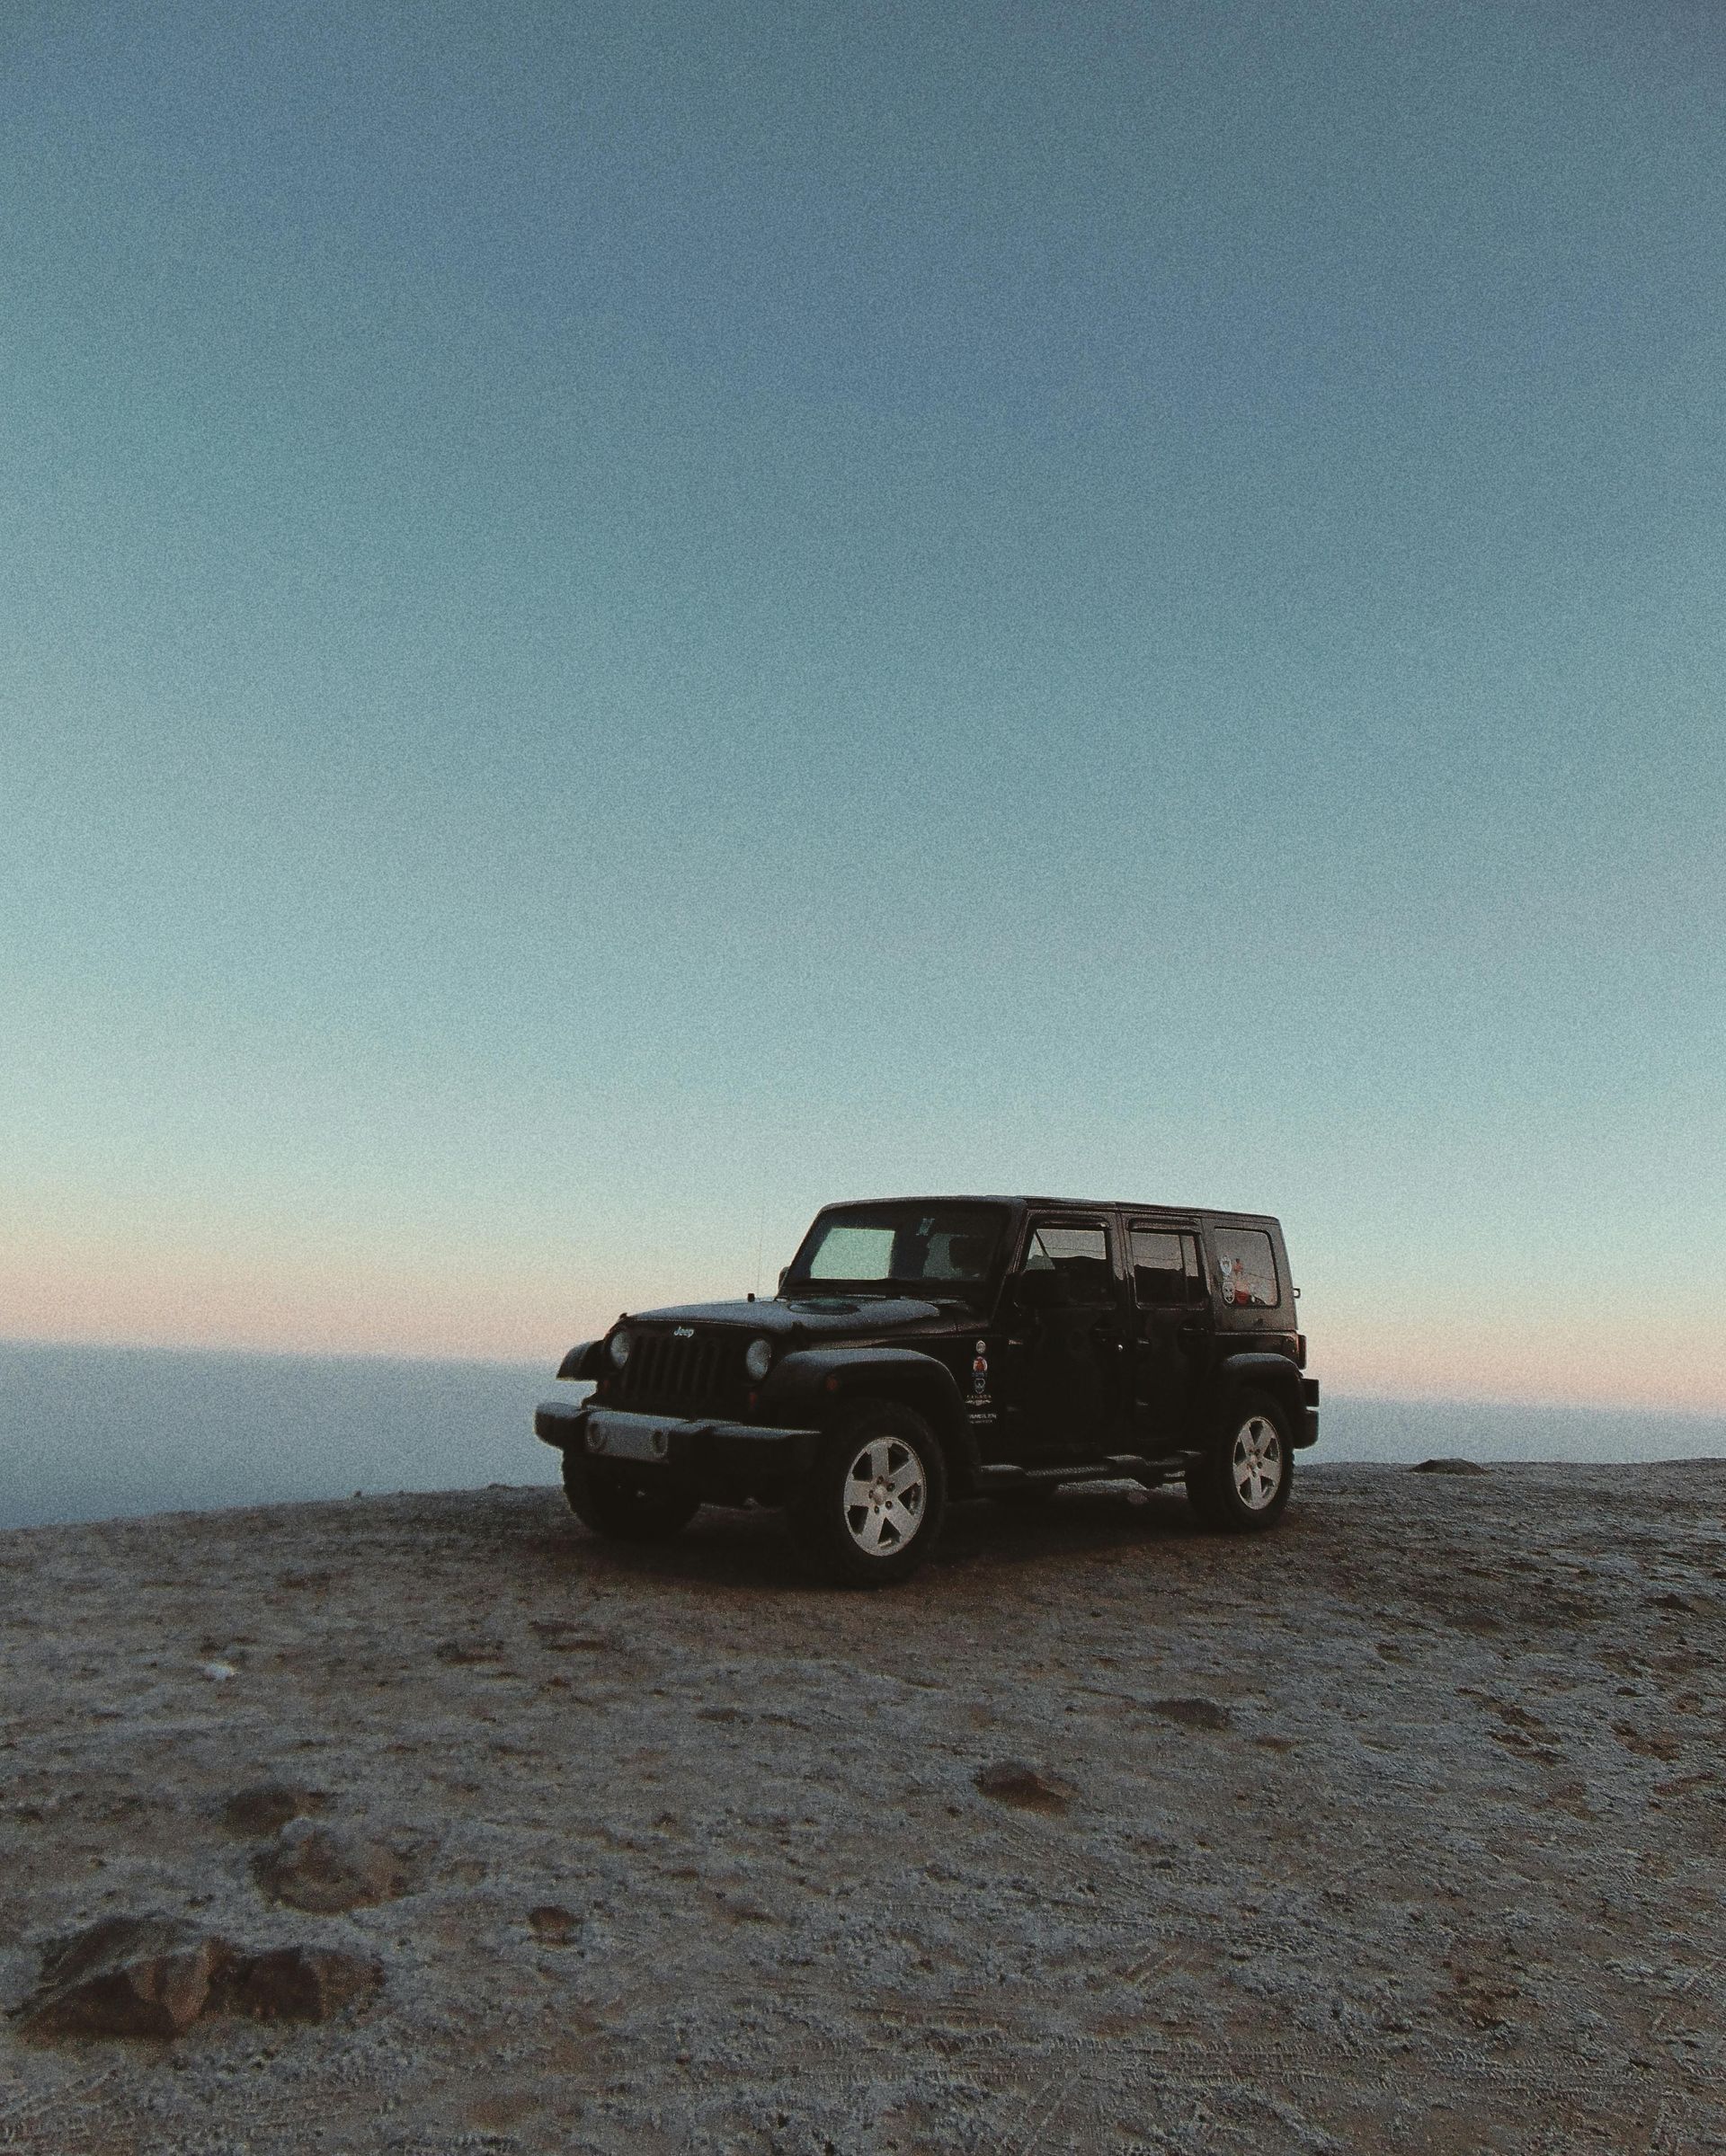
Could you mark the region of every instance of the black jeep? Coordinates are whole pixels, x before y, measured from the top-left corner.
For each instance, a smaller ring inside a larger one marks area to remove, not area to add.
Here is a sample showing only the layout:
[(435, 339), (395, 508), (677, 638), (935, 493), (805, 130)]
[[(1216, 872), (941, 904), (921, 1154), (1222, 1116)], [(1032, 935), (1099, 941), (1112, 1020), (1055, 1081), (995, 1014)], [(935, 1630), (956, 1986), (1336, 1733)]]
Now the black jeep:
[(783, 1506), (801, 1548), (821, 1575), (842, 1583), (885, 1584), (906, 1575), (930, 1550), (949, 1498), (978, 1496), (1036, 1503), (1064, 1482), (1114, 1479), (1155, 1486), (1179, 1479), (1207, 1525), (1241, 1531), (1271, 1527), (1289, 1499), (1294, 1451), (1316, 1442), (1318, 1382), (1303, 1375), (1306, 1358), (1280, 1225), (1267, 1216), (1031, 1198), (924, 1197), (830, 1206), (816, 1217), (774, 1297), (624, 1315), (604, 1337), (571, 1349), (557, 1377), (594, 1382), (587, 1403), (546, 1402), (534, 1419), (538, 1437), (562, 1451), (568, 1503), (590, 1529), (625, 1540), (671, 1537), (703, 1503)]

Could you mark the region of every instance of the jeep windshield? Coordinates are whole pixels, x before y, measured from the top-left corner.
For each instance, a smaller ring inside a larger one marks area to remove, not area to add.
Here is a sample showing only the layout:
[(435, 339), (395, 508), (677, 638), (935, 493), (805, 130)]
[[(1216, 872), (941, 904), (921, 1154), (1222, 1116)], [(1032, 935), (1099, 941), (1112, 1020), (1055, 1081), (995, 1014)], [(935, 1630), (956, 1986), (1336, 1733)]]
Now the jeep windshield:
[(1005, 1206), (909, 1202), (850, 1207), (819, 1216), (787, 1273), (784, 1293), (827, 1291), (886, 1293), (903, 1290), (926, 1296), (968, 1298), (989, 1276), (1009, 1217)]

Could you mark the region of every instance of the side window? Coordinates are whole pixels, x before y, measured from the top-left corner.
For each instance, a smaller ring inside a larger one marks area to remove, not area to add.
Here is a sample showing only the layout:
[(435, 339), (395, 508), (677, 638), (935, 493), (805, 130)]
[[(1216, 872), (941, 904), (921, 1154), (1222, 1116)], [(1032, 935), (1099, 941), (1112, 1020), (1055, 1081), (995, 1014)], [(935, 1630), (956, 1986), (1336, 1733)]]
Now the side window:
[(1143, 1307), (1186, 1304), (1203, 1297), (1203, 1285), (1197, 1238), (1189, 1233), (1134, 1226), (1131, 1231), (1131, 1247), (1136, 1300)]
[(1113, 1301), (1116, 1285), (1108, 1256), (1106, 1231), (1101, 1224), (1041, 1223), (1033, 1229), (1023, 1265), (1024, 1279), (1040, 1302), (1082, 1303)]
[(1260, 1230), (1217, 1228), (1214, 1237), (1218, 1263), (1221, 1300), (1226, 1307), (1268, 1309), (1278, 1307), (1281, 1299), (1270, 1236)]

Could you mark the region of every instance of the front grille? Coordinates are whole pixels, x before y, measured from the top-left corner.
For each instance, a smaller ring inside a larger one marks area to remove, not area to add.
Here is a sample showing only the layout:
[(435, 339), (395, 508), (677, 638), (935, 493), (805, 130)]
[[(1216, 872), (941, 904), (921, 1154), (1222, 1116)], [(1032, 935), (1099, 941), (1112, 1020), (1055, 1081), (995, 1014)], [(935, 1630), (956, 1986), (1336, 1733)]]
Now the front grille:
[(723, 1334), (697, 1334), (691, 1338), (678, 1338), (672, 1333), (636, 1330), (630, 1357), (618, 1376), (613, 1397), (621, 1406), (686, 1415), (735, 1413), (742, 1406), (746, 1381), (743, 1363), (743, 1341)]

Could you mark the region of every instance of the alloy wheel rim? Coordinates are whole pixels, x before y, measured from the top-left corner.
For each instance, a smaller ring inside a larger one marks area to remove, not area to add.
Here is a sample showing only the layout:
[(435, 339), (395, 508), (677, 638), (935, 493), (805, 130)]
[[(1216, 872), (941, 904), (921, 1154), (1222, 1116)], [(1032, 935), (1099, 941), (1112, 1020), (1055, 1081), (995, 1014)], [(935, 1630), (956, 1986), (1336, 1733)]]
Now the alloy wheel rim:
[(1251, 1415), (1238, 1430), (1232, 1451), (1231, 1469), (1236, 1494), (1244, 1508), (1250, 1512), (1260, 1512), (1273, 1503), (1282, 1485), (1284, 1470), (1281, 1436), (1275, 1425), (1266, 1415)]
[(902, 1438), (883, 1436), (869, 1440), (859, 1450), (849, 1468), (844, 1488), (844, 1514), (848, 1530), (858, 1548), (872, 1558), (888, 1557), (910, 1543), (923, 1524), (928, 1492), (926, 1470), (917, 1450)]

